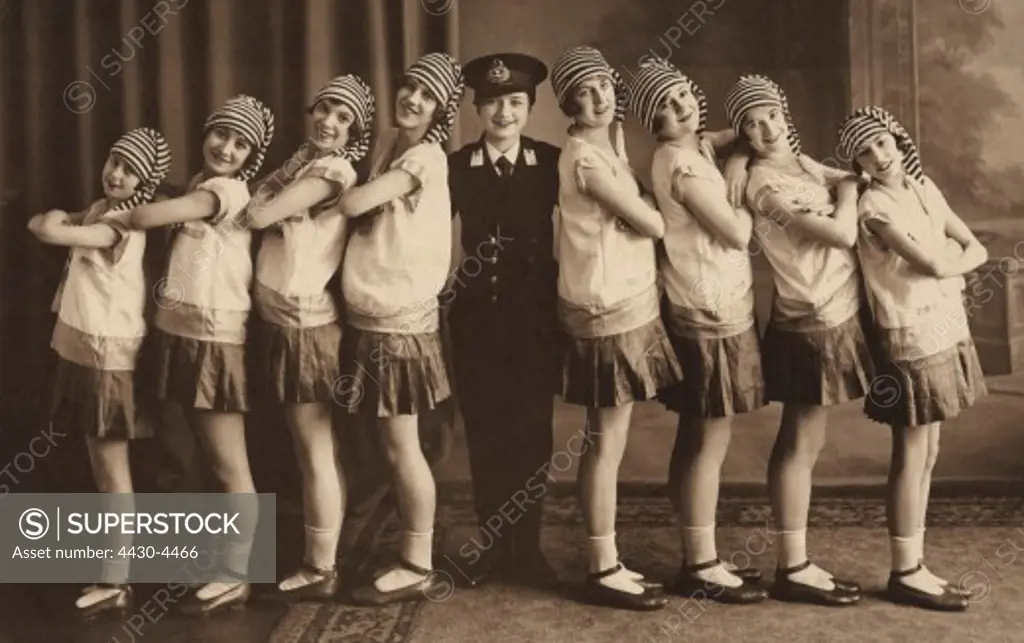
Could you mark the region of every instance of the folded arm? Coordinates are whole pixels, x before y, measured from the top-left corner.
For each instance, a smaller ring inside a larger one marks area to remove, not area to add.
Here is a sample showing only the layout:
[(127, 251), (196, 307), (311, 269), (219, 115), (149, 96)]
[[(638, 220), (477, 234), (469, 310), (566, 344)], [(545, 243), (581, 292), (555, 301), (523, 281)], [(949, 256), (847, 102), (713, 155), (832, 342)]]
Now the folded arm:
[(290, 184), (272, 199), (264, 200), (258, 196), (252, 200), (246, 208), (248, 226), (257, 229), (263, 229), (303, 211), (313, 207), (336, 196), (340, 188), (339, 183), (320, 177), (303, 177)]
[(801, 203), (798, 198), (785, 195), (771, 186), (765, 186), (755, 196), (753, 205), (762, 215), (773, 219), (785, 228), (790, 228), (807, 238), (828, 246), (838, 248), (852, 248), (857, 240), (857, 212), (856, 208), (857, 190), (856, 183), (852, 180), (841, 183), (837, 188), (837, 201), (833, 216), (824, 216)]
[(340, 211), (347, 217), (358, 217), (373, 211), (377, 208), (389, 202), (407, 195), (418, 189), (420, 185), (419, 180), (405, 169), (395, 168), (360, 186), (354, 187), (345, 192), (339, 202)]
[(663, 238), (665, 231), (665, 224), (661, 213), (640, 195), (629, 192), (625, 193), (616, 185), (609, 171), (596, 167), (580, 168), (579, 172), (585, 191), (592, 197), (611, 210), (642, 235), (656, 239)]
[(674, 180), (673, 187), (676, 197), (720, 243), (730, 248), (740, 250), (747, 248), (752, 233), (752, 220), (744, 211), (733, 208), (721, 194), (714, 191), (710, 182), (706, 179), (696, 176), (678, 174)]
[(132, 212), (129, 223), (132, 228), (146, 230), (196, 220), (201, 220), (216, 214), (220, 208), (219, 199), (214, 193), (207, 190), (197, 190), (184, 196), (176, 198), (146, 204), (135, 208)]

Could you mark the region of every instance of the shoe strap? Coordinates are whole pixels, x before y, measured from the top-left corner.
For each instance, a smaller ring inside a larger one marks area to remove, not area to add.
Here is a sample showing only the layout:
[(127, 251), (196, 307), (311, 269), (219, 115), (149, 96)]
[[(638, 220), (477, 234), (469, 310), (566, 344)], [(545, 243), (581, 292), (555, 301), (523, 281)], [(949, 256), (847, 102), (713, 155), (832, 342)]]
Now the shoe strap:
[(217, 574), (222, 574), (240, 582), (244, 582), (248, 580), (247, 574), (240, 573), (225, 567), (222, 567), (217, 570)]
[(788, 577), (793, 574), (800, 572), (810, 567), (812, 563), (811, 563), (810, 559), (804, 560), (804, 562), (794, 566), (786, 568), (777, 568), (777, 575), (780, 574)]
[(923, 566), (920, 562), (917, 565), (909, 569), (900, 571), (891, 571), (890, 576), (894, 578), (901, 578), (909, 576), (922, 570)]
[(328, 577), (334, 575), (338, 569), (334, 566), (326, 568), (318, 567), (308, 562), (303, 562), (299, 569), (303, 571), (321, 576)]
[(410, 562), (403, 557), (399, 557), (398, 562), (399, 566), (407, 570), (423, 576), (429, 576), (432, 572), (432, 570), (427, 568), (422, 567)]
[(717, 557), (709, 561), (695, 565), (685, 567), (685, 571), (692, 574), (693, 573), (704, 571), (715, 567), (722, 564), (721, 560)]
[(598, 581), (625, 569), (625, 568), (621, 562), (612, 567), (601, 571), (588, 574), (587, 578), (591, 581)]

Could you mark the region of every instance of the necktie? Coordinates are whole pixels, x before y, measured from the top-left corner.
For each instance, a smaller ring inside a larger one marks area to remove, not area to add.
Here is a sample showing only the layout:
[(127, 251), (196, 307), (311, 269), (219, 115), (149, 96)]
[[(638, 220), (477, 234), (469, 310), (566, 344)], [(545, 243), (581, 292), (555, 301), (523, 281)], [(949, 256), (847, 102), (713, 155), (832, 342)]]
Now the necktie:
[(503, 155), (497, 159), (496, 165), (502, 177), (507, 177), (511, 176), (513, 170), (513, 166), (511, 162)]

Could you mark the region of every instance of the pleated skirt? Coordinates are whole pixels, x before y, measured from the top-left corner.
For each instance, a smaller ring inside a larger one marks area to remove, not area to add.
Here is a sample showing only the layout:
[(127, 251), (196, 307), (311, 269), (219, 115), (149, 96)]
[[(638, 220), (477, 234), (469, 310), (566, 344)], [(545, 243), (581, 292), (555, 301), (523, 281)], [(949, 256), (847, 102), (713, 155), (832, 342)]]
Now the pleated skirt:
[(180, 336), (154, 329), (149, 336), (153, 343), (156, 394), (159, 399), (174, 401), (187, 408), (226, 412), (245, 412), (249, 410), (246, 352), (244, 345), (199, 340)]
[(968, 338), (937, 354), (913, 360), (879, 359), (877, 375), (865, 400), (865, 414), (874, 421), (897, 427), (916, 426), (953, 419), (987, 392), (983, 373), (973, 340)]
[(440, 330), (421, 333), (393, 333), (363, 330), (346, 325), (342, 347), (342, 374), (334, 391), (334, 400), (350, 414), (366, 414), (371, 417), (383, 418), (404, 415), (419, 415), (435, 409), (452, 395), (451, 381)]

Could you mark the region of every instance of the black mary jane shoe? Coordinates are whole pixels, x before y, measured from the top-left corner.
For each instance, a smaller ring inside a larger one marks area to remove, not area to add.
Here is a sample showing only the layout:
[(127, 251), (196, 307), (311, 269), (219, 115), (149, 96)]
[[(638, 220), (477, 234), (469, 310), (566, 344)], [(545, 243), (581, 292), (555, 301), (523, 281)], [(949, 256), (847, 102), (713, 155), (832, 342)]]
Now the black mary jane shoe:
[(584, 595), (586, 602), (598, 606), (637, 611), (653, 611), (663, 608), (667, 605), (668, 599), (661, 591), (645, 587), (642, 594), (634, 594), (621, 591), (601, 583), (601, 580), (626, 568), (620, 563), (614, 567), (595, 573), (588, 574), (585, 582)]
[(290, 590), (279, 590), (278, 595), (289, 602), (324, 602), (332, 600), (337, 595), (339, 588), (339, 575), (336, 568), (320, 568), (304, 562), (299, 571), (305, 572), (310, 575), (319, 576), (320, 579)]
[(860, 601), (861, 595), (859, 591), (846, 590), (833, 580), (834, 588), (829, 590), (816, 587), (791, 580), (789, 576), (808, 568), (811, 564), (810, 560), (793, 567), (781, 569), (777, 569), (775, 579), (770, 592), (771, 596), (780, 601), (839, 607), (854, 605)]
[(101, 583), (91, 587), (98, 589), (117, 589), (116, 593), (93, 604), (83, 608), (76, 608), (79, 617), (87, 623), (92, 622), (106, 616), (114, 616), (126, 613), (131, 607), (134, 596), (132, 588), (128, 585), (110, 584)]
[[(664, 583), (660, 581), (646, 578), (641, 575), (638, 579), (634, 580), (634, 582), (644, 588), (644, 589), (655, 593), (664, 591)], [(634, 574), (639, 575), (639, 572), (635, 572), (632, 568), (627, 565), (620, 559), (617, 563), (625, 569), (629, 570)]]
[[(745, 567), (747, 568), (726, 569), (731, 573), (739, 577), (745, 581), (752, 583), (761, 581), (763, 577), (762, 573), (758, 568)], [(690, 568), (689, 567), (684, 560), (681, 570), (681, 574)]]
[(952, 591), (947, 585), (941, 594), (935, 595), (916, 589), (905, 584), (900, 579), (913, 574), (921, 570), (923, 566), (920, 564), (907, 570), (891, 572), (888, 583), (886, 595), (891, 601), (898, 604), (912, 606), (935, 611), (961, 612), (967, 610), (969, 603), (967, 598)]
[[(953, 584), (946, 581), (944, 587), (945, 590), (949, 592), (969, 600), (974, 597), (974, 593), (969, 589), (963, 587), (958, 584)], [(926, 568), (924, 561), (922, 560), (918, 562), (922, 568)]]
[(181, 613), (186, 616), (210, 616), (217, 613), (230, 610), (234, 611), (243, 609), (251, 594), (251, 586), (246, 580), (239, 578), (239, 582), (227, 590), (209, 599), (200, 599), (193, 593), (186, 602), (182, 602)]
[(393, 590), (385, 591), (379, 590), (373, 582), (353, 590), (349, 596), (350, 600), (354, 605), (365, 606), (379, 606), (395, 603), (414, 602), (437, 596), (450, 595), (450, 588), (447, 581), (442, 578), (445, 574), (439, 574), (400, 558), (397, 564), (402, 568), (424, 577), (408, 585)]
[(742, 580), (742, 584), (736, 587), (730, 587), (699, 578), (696, 573), (707, 570), (722, 564), (717, 558), (707, 562), (684, 568), (667, 590), (671, 593), (679, 596), (695, 598), (705, 598), (718, 602), (729, 604), (751, 604), (761, 602), (768, 598), (768, 591), (754, 581), (747, 581), (738, 576)]

